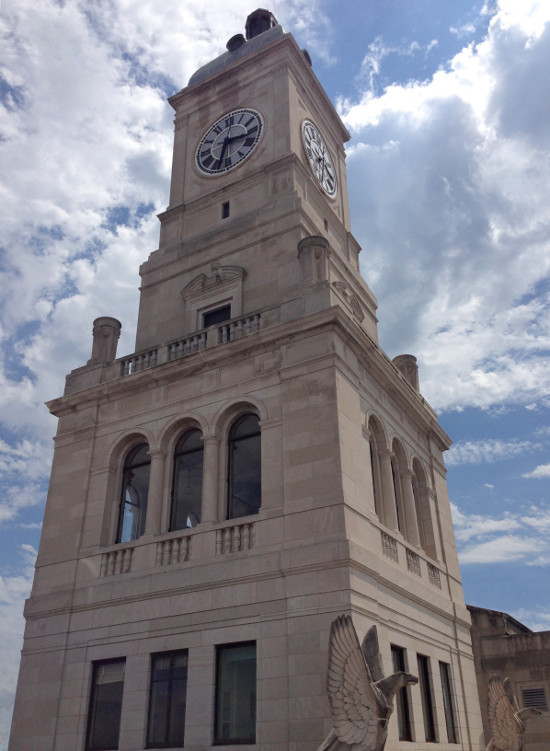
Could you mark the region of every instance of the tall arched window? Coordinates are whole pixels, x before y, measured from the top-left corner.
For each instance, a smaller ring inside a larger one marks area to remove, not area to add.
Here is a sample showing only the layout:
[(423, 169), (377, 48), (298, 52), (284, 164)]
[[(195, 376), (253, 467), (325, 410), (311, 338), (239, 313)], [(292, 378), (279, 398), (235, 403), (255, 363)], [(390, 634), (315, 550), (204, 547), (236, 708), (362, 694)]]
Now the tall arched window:
[(371, 417), (368, 423), (369, 435), (369, 444), (371, 464), (373, 490), (375, 511), (380, 521), (385, 522), (383, 507), (383, 501), (380, 458), (380, 448), (384, 443), (384, 438), (383, 433), (379, 425), (375, 419)]
[(185, 433), (179, 440), (175, 450), (174, 461), (170, 530), (176, 530), (195, 526), (200, 523), (201, 517), (203, 462), (203, 444), (201, 432), (196, 428)]
[(137, 539), (144, 534), (145, 528), (150, 469), (150, 457), (148, 453), (149, 447), (145, 442), (134, 447), (127, 455), (124, 463), (122, 487), (118, 525), (116, 542), (126, 542)]
[(413, 462), (413, 473), (412, 481), (413, 493), (418, 521), (421, 546), (430, 557), (437, 558), (437, 552), (429, 498), (429, 492), (425, 474), (419, 461), (416, 458)]
[(237, 419), (230, 428), (228, 443), (228, 495), (227, 518), (230, 519), (258, 513), (261, 503), (261, 437), (258, 417), (253, 414), (246, 414)]

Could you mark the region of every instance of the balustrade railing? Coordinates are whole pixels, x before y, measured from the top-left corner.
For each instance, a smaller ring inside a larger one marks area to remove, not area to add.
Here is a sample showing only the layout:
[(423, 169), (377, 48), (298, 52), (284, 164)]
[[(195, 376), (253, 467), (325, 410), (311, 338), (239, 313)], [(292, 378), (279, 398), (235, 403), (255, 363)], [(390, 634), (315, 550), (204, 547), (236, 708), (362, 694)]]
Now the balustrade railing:
[(100, 577), (110, 576), (129, 572), (131, 568), (133, 549), (131, 548), (127, 548), (111, 551), (102, 554), (100, 570)]
[(207, 335), (206, 331), (204, 331), (177, 341), (168, 345), (168, 350), (169, 360), (172, 360), (204, 350), (207, 346)]
[(431, 584), (441, 589), (441, 578), (439, 569), (432, 565), (428, 563), (428, 577)]
[(253, 548), (253, 523), (246, 523), (244, 524), (236, 525), (216, 530), (216, 555), (237, 552)]
[(211, 327), (170, 343), (161, 348), (156, 348), (129, 356), (118, 361), (120, 365), (120, 372), (122, 376), (130, 375), (155, 366), (163, 362), (171, 361), (200, 352), (210, 347), (236, 340), (260, 330), (261, 313), (256, 313), (225, 322), (217, 327)]
[(147, 368), (154, 367), (157, 363), (158, 349), (154, 349), (149, 351), (148, 351), (125, 358), (121, 362), (121, 374), (123, 376), (135, 373)]
[(383, 553), (388, 557), (398, 563), (398, 554), (397, 541), (384, 532), (381, 532), (382, 546)]
[(407, 550), (407, 569), (418, 576), (421, 576), (420, 561), (420, 557), (414, 552), (408, 549)]
[(191, 536), (183, 536), (181, 537), (164, 540), (157, 543), (156, 556), (156, 566), (164, 566), (179, 563), (189, 560), (191, 548)]
[(218, 327), (218, 343), (220, 344), (235, 340), (259, 330), (260, 326), (260, 314), (255, 314), (250, 316), (246, 316), (223, 324)]

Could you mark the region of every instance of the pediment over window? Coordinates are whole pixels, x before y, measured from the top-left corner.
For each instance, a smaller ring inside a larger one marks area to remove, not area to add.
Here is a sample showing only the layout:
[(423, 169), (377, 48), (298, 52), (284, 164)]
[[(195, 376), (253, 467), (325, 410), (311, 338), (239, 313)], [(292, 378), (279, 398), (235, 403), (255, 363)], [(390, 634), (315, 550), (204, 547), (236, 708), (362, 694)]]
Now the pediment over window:
[(229, 312), (228, 319), (240, 316), (243, 311), (243, 285), (248, 272), (243, 267), (232, 265), (222, 265), (218, 263), (212, 263), (208, 271), (200, 274), (193, 279), (182, 289), (181, 293), (184, 303), (184, 319), (185, 333), (188, 334), (206, 328), (205, 316), (221, 308)]
[(196, 292), (211, 288), (212, 287), (237, 280), (246, 278), (247, 274), (246, 270), (242, 267), (231, 265), (222, 265), (214, 262), (211, 266), (211, 274), (202, 273), (196, 277), (184, 287), (181, 293), (184, 299)]

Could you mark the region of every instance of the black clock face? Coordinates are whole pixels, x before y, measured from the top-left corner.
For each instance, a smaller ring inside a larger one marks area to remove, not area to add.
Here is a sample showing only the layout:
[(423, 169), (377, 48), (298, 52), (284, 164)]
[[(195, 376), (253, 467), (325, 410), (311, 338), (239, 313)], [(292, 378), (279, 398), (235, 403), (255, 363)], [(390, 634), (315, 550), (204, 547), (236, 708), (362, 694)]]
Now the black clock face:
[(261, 136), (264, 126), (263, 119), (260, 113), (252, 109), (245, 108), (232, 111), (222, 116), (209, 128), (200, 141), (196, 154), (196, 164), (200, 171), (208, 175), (216, 175), (224, 173), (239, 165), (250, 155), (257, 145)]
[(305, 120), (302, 125), (302, 135), (303, 141), (310, 165), (317, 180), (322, 188), (328, 196), (332, 197), (336, 195), (337, 187), (336, 172), (328, 149), (317, 127), (310, 120)]

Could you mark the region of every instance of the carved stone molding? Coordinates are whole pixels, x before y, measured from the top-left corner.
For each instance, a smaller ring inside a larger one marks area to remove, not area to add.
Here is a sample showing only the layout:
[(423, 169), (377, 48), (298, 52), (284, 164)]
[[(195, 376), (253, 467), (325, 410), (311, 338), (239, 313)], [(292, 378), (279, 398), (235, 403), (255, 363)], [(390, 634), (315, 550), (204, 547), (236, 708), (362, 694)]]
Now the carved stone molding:
[(353, 317), (357, 319), (360, 323), (363, 321), (365, 316), (358, 298), (345, 281), (334, 281), (332, 284), (333, 288), (338, 291), (348, 304), (351, 310)]

